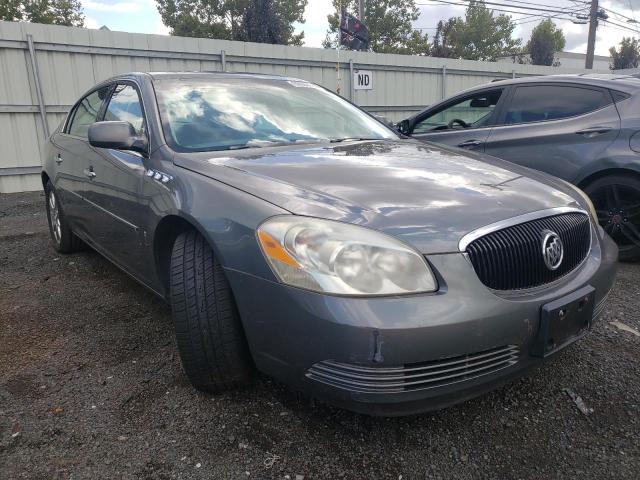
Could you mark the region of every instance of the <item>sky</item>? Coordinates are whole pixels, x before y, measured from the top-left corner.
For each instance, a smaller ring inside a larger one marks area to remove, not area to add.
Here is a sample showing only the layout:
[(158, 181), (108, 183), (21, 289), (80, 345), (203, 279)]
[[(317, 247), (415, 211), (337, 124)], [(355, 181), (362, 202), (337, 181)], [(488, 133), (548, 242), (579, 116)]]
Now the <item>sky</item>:
[[(81, 0), (85, 16), (85, 25), (89, 28), (98, 28), (105, 25), (112, 30), (142, 33), (168, 34), (169, 30), (163, 23), (157, 10), (155, 0)], [(619, 43), (624, 36), (640, 37), (640, 0), (600, 0), (600, 6), (609, 10), (610, 19), (631, 29), (626, 30), (607, 22), (601, 22), (597, 31), (596, 54), (609, 56), (608, 48)], [(296, 24), (296, 31), (305, 31), (305, 46), (320, 47), (328, 29), (327, 15), (332, 11), (332, 0), (309, 0), (305, 13), (305, 23)], [(413, 27), (422, 29), (431, 37), (439, 20), (445, 20), (453, 16), (464, 16), (465, 7), (440, 3), (436, 0), (417, 0), (421, 14)], [(565, 50), (580, 53), (586, 53), (588, 25), (578, 25), (569, 20), (555, 20), (556, 24), (563, 30), (567, 42)], [(550, 10), (566, 12), (583, 9), (588, 14), (588, 6), (582, 0), (486, 0), (495, 3), (526, 6), (532, 4), (543, 5)], [(525, 44), (532, 30), (541, 17), (528, 18), (527, 14), (510, 14), (516, 22), (528, 22), (517, 26), (513, 35), (522, 39)], [(463, 0), (443, 0), (447, 2), (463, 3)], [(496, 9), (514, 9), (506, 6), (495, 6)], [(639, 23), (629, 23), (627, 19), (637, 19)], [(553, 16), (558, 14), (551, 11), (548, 15)], [(539, 15), (538, 11), (529, 14)]]

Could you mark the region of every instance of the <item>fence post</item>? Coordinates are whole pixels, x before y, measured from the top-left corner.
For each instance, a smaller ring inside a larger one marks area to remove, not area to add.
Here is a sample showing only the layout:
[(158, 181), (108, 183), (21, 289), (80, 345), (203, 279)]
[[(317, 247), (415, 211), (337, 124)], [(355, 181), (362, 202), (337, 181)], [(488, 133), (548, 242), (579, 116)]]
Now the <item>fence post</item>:
[(442, 99), (446, 98), (446, 80), (447, 70), (446, 65), (442, 65), (442, 88), (441, 95)]
[(32, 34), (26, 34), (32, 74), (33, 80), (36, 92), (37, 101), (42, 122), (45, 141), (49, 138), (49, 129), (46, 114), (46, 109), (43, 97), (35, 52), (35, 48), (33, 40)]
[(221, 67), (223, 72), (227, 71), (226, 70), (226, 54), (225, 50), (221, 50), (220, 54), (221, 62)]
[(355, 103), (355, 99), (354, 78), (354, 64), (353, 59), (349, 60), (350, 82), (350, 89), (349, 100), (354, 103)]
[(516, 78), (516, 74), (515, 70), (512, 70), (512, 78), (514, 79)]

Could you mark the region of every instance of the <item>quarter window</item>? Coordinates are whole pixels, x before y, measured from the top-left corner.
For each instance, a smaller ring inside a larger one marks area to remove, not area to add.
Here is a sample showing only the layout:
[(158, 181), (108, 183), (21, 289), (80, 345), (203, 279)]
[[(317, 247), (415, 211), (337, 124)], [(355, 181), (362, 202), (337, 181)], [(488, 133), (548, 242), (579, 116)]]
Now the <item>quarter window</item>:
[(110, 87), (107, 86), (93, 92), (86, 97), (79, 103), (74, 112), (73, 117), (68, 129), (68, 134), (86, 138), (88, 137), (88, 130), (90, 125), (96, 122), (102, 103), (108, 93)]
[(607, 91), (580, 87), (549, 85), (535, 85), (518, 87), (506, 111), (505, 123), (510, 124), (534, 122), (560, 119), (580, 115), (591, 112), (611, 103), (611, 98)]
[(138, 136), (144, 135), (146, 126), (139, 96), (136, 90), (132, 85), (120, 84), (115, 89), (110, 100), (104, 116), (104, 121), (126, 121), (132, 124)]
[(498, 102), (503, 90), (495, 90), (497, 91), (481, 92), (449, 105), (425, 118), (418, 122), (414, 127), (413, 134), (425, 133), (442, 130), (473, 128), (478, 128), (487, 125)]

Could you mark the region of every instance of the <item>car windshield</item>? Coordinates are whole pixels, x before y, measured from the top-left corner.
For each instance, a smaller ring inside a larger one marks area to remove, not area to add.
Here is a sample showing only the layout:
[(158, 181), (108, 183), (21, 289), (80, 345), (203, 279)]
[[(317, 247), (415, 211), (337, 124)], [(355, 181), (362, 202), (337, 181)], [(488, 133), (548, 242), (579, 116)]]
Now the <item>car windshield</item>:
[(155, 81), (156, 93), (166, 139), (171, 147), (179, 151), (200, 151), (223, 150), (323, 141), (340, 141), (350, 139), (375, 139), (398, 138), (394, 132), (337, 95), (306, 81), (297, 80), (238, 77), (208, 79), (198, 78), (163, 79)]

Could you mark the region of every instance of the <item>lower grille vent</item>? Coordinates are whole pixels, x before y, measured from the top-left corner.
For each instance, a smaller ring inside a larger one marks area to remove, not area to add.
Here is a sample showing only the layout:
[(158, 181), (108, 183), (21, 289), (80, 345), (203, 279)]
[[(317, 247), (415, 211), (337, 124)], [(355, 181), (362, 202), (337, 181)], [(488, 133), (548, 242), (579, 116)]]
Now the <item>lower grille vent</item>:
[(328, 360), (316, 363), (308, 370), (306, 377), (338, 388), (365, 393), (392, 393), (433, 388), (465, 381), (491, 374), (516, 364), (519, 357), (518, 346), (508, 345), (477, 353), (433, 361), (409, 364), (398, 367), (375, 367), (349, 364)]

